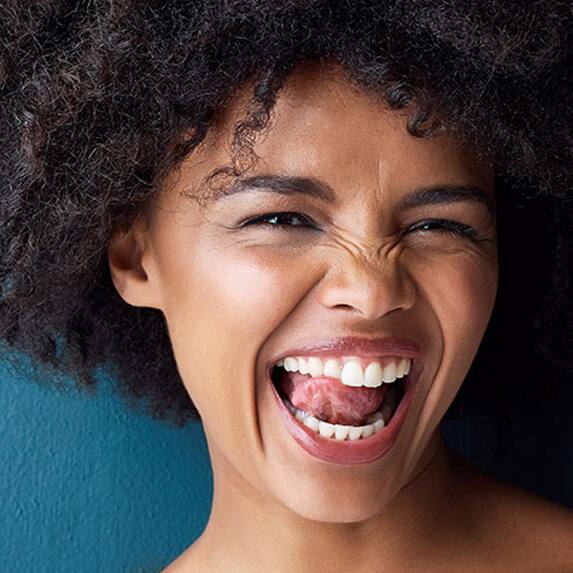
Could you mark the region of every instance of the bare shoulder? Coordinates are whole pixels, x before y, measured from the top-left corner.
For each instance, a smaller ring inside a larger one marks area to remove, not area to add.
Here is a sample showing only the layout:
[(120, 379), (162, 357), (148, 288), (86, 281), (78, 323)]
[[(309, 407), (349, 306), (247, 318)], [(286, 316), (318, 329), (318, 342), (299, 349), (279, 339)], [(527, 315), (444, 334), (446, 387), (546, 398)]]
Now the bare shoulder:
[(573, 573), (573, 511), (530, 492), (510, 484), (498, 481), (482, 473), (474, 467), (462, 462), (459, 466), (461, 487), (472, 515), (476, 517), (481, 540), (488, 548), (488, 554), (492, 562), (507, 563), (507, 570), (499, 566), (499, 570), (546, 573)]
[(189, 547), (165, 568), (160, 573), (183, 573), (187, 571), (197, 571), (206, 570), (206, 568), (202, 567), (199, 562), (195, 557), (194, 547), (193, 545)]
[(525, 565), (536, 563), (539, 572), (573, 572), (573, 511), (532, 493), (510, 485), (496, 482), (494, 496), (496, 501), (493, 505), (492, 518), (499, 526), (500, 533), (508, 538), (507, 549), (516, 561), (523, 560)]
[(160, 573), (186, 573), (191, 571), (195, 571), (199, 572), (204, 571), (215, 573), (215, 571), (226, 570), (226, 568), (217, 568), (207, 559), (208, 549), (204, 547), (205, 543), (205, 531), (173, 561), (166, 566)]

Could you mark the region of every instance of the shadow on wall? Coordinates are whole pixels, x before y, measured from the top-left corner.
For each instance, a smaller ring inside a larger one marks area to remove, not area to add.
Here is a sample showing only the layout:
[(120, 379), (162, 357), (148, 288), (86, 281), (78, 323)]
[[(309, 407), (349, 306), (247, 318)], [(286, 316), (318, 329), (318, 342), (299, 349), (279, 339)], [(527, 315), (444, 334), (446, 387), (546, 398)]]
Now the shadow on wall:
[(111, 381), (98, 375), (98, 393), (92, 397), (73, 391), (62, 393), (49, 386), (41, 387), (13, 374), (5, 364), (0, 364), (0, 402), (2, 406), (0, 460), (0, 570), (12, 573), (59, 573), (77, 571), (84, 573), (157, 573), (199, 536), (206, 524), (212, 501), (212, 476), (204, 434), (200, 423), (191, 423), (183, 429), (176, 429), (126, 410), (125, 404), (111, 393)]
[(442, 434), (449, 445), (484, 472), (498, 479), (518, 485), (548, 499), (573, 509), (573, 415), (573, 381), (565, 374), (547, 371), (545, 376), (534, 377), (525, 384), (514, 380), (506, 384), (503, 379), (505, 375), (501, 368), (498, 373), (491, 375), (492, 382), (483, 386), (480, 391), (475, 383), (473, 393), (461, 391), (441, 425)]

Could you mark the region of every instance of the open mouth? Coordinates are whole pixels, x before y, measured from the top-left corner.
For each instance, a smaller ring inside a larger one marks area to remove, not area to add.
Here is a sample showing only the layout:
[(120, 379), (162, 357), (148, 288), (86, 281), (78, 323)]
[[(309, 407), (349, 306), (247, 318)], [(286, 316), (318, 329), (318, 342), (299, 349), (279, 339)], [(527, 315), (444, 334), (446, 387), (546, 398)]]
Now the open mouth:
[(389, 425), (405, 395), (408, 387), (412, 359), (399, 357), (387, 357), (376, 361), (352, 358), (321, 360), (315, 357), (290, 357), (276, 363), (271, 370), (271, 380), (278, 395), (292, 416), (301, 424), (323, 438), (335, 441), (348, 441), (365, 440), (380, 432)]

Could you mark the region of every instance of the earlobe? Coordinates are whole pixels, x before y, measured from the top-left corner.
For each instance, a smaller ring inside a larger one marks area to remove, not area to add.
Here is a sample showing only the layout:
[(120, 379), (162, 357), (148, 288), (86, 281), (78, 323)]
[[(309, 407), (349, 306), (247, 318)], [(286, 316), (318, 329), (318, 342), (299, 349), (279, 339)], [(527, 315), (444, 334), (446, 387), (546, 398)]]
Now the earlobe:
[(132, 306), (143, 307), (160, 308), (155, 286), (146, 265), (148, 257), (145, 231), (141, 231), (138, 225), (134, 224), (129, 230), (115, 233), (108, 244), (107, 253), (108, 263), (113, 283), (117, 291), (123, 300)]

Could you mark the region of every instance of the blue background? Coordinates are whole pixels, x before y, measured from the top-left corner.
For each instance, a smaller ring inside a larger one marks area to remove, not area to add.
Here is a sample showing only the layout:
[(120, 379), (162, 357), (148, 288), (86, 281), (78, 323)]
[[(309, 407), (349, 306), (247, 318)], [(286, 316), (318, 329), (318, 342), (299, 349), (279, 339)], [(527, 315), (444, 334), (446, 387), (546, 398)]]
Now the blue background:
[(200, 533), (206, 524), (212, 497), (212, 476), (204, 434), (200, 422), (178, 429), (129, 411), (121, 400), (113, 395), (110, 380), (98, 375), (100, 387), (94, 397), (74, 391), (63, 393), (48, 385), (40, 386), (12, 373), (0, 364), (0, 437), (0, 572), (8, 573), (157, 573), (185, 549)]
[[(207, 523), (212, 497), (212, 475), (202, 425), (194, 421), (181, 430), (131, 411), (113, 392), (111, 381), (100, 373), (95, 397), (70, 389), (65, 394), (48, 384), (42, 386), (28, 381), (24, 375), (15, 373), (0, 363), (0, 439), (0, 572), (5, 573), (104, 573), (158, 573), (198, 537)], [(510, 411), (503, 419), (505, 444), (499, 441), (499, 420), (484, 413), (462, 410), (441, 425), (447, 441), (482, 469), (497, 477), (510, 480), (573, 508), (573, 446), (569, 437), (573, 435), (571, 384), (563, 384), (535, 400), (516, 391)]]

